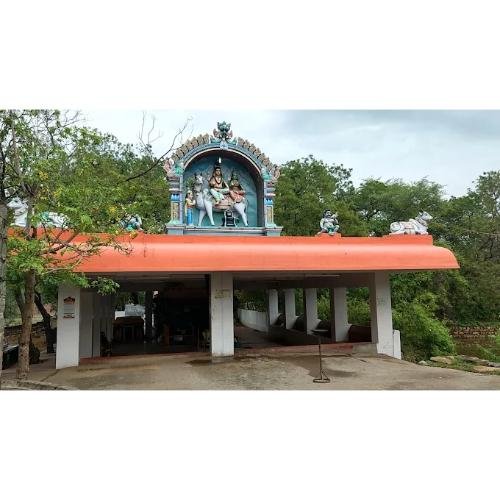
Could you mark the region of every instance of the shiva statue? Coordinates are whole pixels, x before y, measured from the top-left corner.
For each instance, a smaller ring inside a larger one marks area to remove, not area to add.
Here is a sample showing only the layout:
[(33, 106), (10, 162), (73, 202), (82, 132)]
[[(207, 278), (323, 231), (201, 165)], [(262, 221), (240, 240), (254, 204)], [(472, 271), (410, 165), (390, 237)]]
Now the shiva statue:
[(229, 193), (229, 187), (223, 177), (219, 158), (219, 162), (215, 162), (212, 175), (209, 180), (210, 192), (214, 199), (216, 205), (225, 199), (225, 195)]
[(331, 210), (324, 210), (323, 217), (320, 222), (321, 233), (326, 233), (330, 235), (333, 235), (337, 233), (339, 229), (339, 224), (337, 219), (338, 215), (337, 213), (332, 214)]

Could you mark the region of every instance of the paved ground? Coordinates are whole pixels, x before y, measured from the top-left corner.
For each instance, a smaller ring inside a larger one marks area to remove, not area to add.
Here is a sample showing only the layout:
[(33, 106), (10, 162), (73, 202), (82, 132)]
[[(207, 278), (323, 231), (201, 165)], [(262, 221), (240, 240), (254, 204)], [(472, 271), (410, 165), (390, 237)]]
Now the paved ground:
[[(31, 370), (30, 379), (82, 389), (276, 389), (307, 389), (320, 390), (353, 389), (500, 389), (500, 376), (478, 374), (449, 369), (421, 366), (387, 357), (359, 354), (352, 355), (328, 352), (324, 357), (324, 371), (331, 380), (330, 384), (315, 384), (312, 379), (318, 376), (318, 356), (309, 352), (297, 353), (281, 347), (280, 352), (268, 351), (237, 356), (229, 361), (212, 363), (208, 354), (193, 354), (156, 355), (99, 359), (78, 367), (55, 370), (52, 358)], [(4, 373), (5, 378), (13, 378), (16, 372), (11, 368)]]

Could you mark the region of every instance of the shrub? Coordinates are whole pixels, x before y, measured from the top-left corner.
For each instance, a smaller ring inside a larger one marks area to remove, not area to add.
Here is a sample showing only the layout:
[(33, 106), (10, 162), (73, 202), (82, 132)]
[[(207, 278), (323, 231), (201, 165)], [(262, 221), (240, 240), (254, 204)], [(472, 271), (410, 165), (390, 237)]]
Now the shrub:
[(371, 319), (370, 307), (368, 301), (357, 297), (349, 297), (348, 304), (348, 320), (350, 324), (361, 326), (369, 326)]
[(319, 295), (318, 300), (318, 318), (322, 320), (323, 321), (330, 321), (330, 299), (329, 295)]
[(420, 303), (416, 302), (400, 303), (394, 311), (393, 317), (394, 327), (401, 331), (401, 342), (404, 359), (417, 362), (423, 359), (428, 359), (433, 356), (453, 354), (455, 351), (453, 340), (446, 326), (435, 317), (431, 311)]
[(484, 359), (495, 362), (499, 362), (500, 360), (500, 354), (496, 353), (494, 348), (491, 348), (485, 347), (479, 344), (475, 345), (479, 358)]

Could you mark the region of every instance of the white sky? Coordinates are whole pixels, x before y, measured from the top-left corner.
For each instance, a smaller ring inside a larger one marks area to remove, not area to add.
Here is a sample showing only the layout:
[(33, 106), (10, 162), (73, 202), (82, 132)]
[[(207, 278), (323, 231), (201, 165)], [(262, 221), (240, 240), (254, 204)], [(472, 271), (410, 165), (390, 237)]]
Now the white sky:
[[(483, 171), (500, 169), (500, 111), (360, 111), (320, 110), (263, 111), (249, 110), (241, 111), (177, 110), (167, 111), (147, 110), (149, 117), (154, 116), (156, 120), (155, 130), (163, 136), (153, 143), (155, 151), (160, 154), (166, 150), (177, 130), (191, 117), (190, 123), (184, 136), (186, 140), (192, 135), (211, 132), (218, 121), (226, 120), (232, 123), (233, 133), (249, 140), (266, 153), (273, 162), (279, 164), (311, 154), (329, 163), (342, 163), (353, 170), (353, 179), (356, 184), (369, 177), (387, 179), (400, 178), (406, 181), (418, 180), (424, 177), (444, 185), (446, 195), (463, 195)], [(135, 110), (83, 111), (89, 125), (114, 134), (123, 142), (136, 143), (141, 127), (143, 111)]]

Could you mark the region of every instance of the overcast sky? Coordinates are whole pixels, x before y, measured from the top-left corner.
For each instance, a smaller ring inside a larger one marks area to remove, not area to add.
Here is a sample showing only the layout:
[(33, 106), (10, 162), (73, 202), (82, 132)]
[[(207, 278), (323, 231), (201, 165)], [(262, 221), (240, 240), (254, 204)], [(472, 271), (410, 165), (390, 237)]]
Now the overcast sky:
[[(311, 154), (329, 163), (341, 163), (352, 169), (356, 186), (365, 178), (372, 177), (384, 180), (397, 177), (409, 182), (425, 177), (443, 185), (447, 195), (463, 195), (483, 171), (500, 169), (500, 111), (340, 111), (332, 110), (310, 111), (303, 110), (285, 111), (179, 111), (155, 111), (147, 111), (156, 118), (156, 130), (164, 135), (154, 143), (154, 150), (160, 154), (166, 149), (178, 129), (191, 117), (190, 124), (183, 138), (213, 131), (217, 121), (231, 121), (234, 135), (247, 139), (267, 154), (272, 162), (279, 164)], [(114, 134), (123, 142), (136, 142), (141, 128), (143, 111), (84, 111), (88, 125)]]

